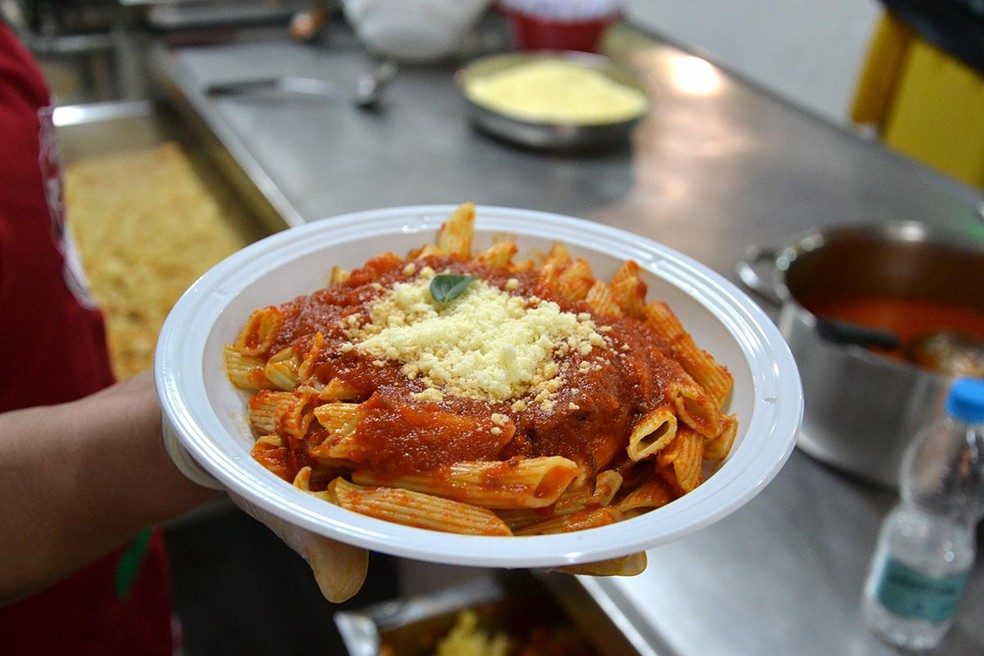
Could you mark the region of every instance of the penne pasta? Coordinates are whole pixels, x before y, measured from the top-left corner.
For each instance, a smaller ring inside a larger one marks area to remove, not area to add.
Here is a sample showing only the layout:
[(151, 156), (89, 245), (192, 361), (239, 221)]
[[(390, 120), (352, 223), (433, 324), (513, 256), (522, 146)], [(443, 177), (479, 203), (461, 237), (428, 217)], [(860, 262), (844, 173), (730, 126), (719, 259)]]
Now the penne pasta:
[[(333, 445), (350, 438), (354, 435), (357, 426), (364, 416), (364, 410), (360, 404), (334, 402), (320, 405), (313, 409), (313, 413), (320, 425), (326, 429)], [(345, 458), (344, 454), (335, 456)]]
[(545, 520), (516, 530), (514, 534), (528, 536), (571, 532), (600, 527), (615, 523), (624, 519), (622, 514), (616, 507), (605, 507), (601, 508), (584, 510), (569, 514), (550, 518)]
[(267, 380), (274, 386), (282, 390), (291, 391), (298, 386), (298, 373), (299, 361), (292, 349), (288, 348), (281, 351), (269, 359), (264, 366), (264, 374)]
[(310, 466), (306, 466), (301, 468), (294, 477), (292, 483), (294, 487), (306, 492), (312, 492), (311, 481), (312, 470)]
[(555, 283), (558, 291), (565, 298), (572, 301), (584, 300), (595, 282), (589, 263), (582, 258), (577, 258), (561, 270), (557, 276)]
[[(465, 202), (441, 224), (434, 241), (404, 255), (382, 252), (357, 269), (330, 268), (327, 288), (252, 312), (222, 357), (230, 383), (248, 392), (247, 418), (256, 438), (250, 456), (301, 492), (361, 514), (421, 529), (486, 536), (535, 536), (601, 528), (659, 508), (696, 489), (732, 449), (738, 435), (738, 417), (727, 412), (734, 378), (711, 354), (701, 349), (665, 302), (647, 300), (648, 289), (638, 263), (626, 260), (607, 281), (595, 279), (590, 263), (556, 242), (545, 256), (517, 261), (518, 244), (506, 238), (481, 249), (474, 244), (475, 205)], [(630, 575), (646, 568), (645, 552), (559, 570), (592, 575)]]
[(329, 282), (333, 285), (342, 283), (349, 279), (351, 272), (336, 265), (333, 265), (329, 277)]
[(625, 260), (612, 276), (609, 282), (613, 285), (627, 279), (638, 279), (640, 276), (640, 268), (637, 262), (633, 260)]
[(631, 490), (623, 497), (615, 502), (614, 506), (626, 516), (634, 516), (640, 513), (664, 506), (678, 497), (674, 489), (664, 478), (657, 476), (649, 476), (640, 484)]
[(487, 462), (459, 462), (437, 470), (415, 474), (407, 474), (390, 479), (374, 475), (371, 471), (358, 469), (351, 474), (354, 482), (366, 485), (387, 485), (428, 492), (435, 495), (489, 508), (541, 508), (555, 503), (573, 479), (580, 473), (580, 469), (574, 462), (559, 456)]
[(250, 455), (256, 461), (280, 478), (286, 480), (292, 480), (292, 469), (288, 463), (288, 450), (283, 444), (280, 438), (275, 435), (268, 435), (258, 438), (251, 449)]
[(609, 291), (614, 302), (625, 316), (633, 318), (640, 318), (643, 313), (646, 286), (641, 280), (634, 278), (628, 278), (609, 285)]
[(360, 400), (363, 396), (361, 392), (352, 386), (344, 382), (337, 379), (332, 379), (326, 387), (319, 393), (319, 398), (324, 401), (341, 401), (352, 402)]
[(476, 261), (487, 266), (499, 268), (509, 268), (518, 249), (513, 241), (501, 241), (493, 245), (481, 253), (476, 257)]
[(685, 426), (680, 428), (671, 443), (657, 455), (657, 462), (664, 467), (672, 466), (678, 484), (684, 492), (690, 492), (700, 484), (702, 474), (704, 437), (691, 428)]
[(251, 314), (245, 326), (234, 344), (235, 350), (244, 355), (253, 356), (264, 356), (270, 348), (284, 319), (284, 314), (277, 308), (271, 306), (255, 311)]
[[(323, 443), (312, 446), (308, 449), (307, 454), (313, 463), (318, 467), (319, 473), (325, 471), (330, 472), (336, 475), (341, 473), (350, 471), (357, 466), (355, 462), (342, 458), (332, 456), (331, 441), (332, 437), (327, 437)], [(323, 475), (318, 478), (324, 478)]]
[(308, 395), (296, 395), (289, 392), (277, 392), (263, 390), (255, 394), (249, 401), (249, 423), (259, 431), (267, 433), (277, 433), (290, 435), (298, 439), (303, 439), (314, 416), (311, 410), (312, 398)]
[(465, 258), (470, 257), (471, 252), (475, 214), (475, 205), (471, 203), (464, 203), (456, 208), (452, 214), (442, 226), (439, 232), (436, 245), (440, 253), (456, 255)]
[(302, 360), (298, 367), (297, 374), (298, 380), (305, 382), (312, 380), (314, 376), (314, 371), (322, 351), (324, 347), (325, 341), (323, 334), (319, 331), (314, 334), (310, 344), (303, 356)]
[(641, 278), (638, 264), (631, 260), (624, 263), (613, 275), (609, 283), (609, 288), (614, 301), (626, 316), (638, 319), (643, 317), (647, 286)]
[(597, 562), (558, 567), (554, 570), (575, 575), (604, 576), (635, 576), (644, 571), (648, 565), (647, 552), (637, 552), (629, 555)]
[(613, 317), (618, 318), (624, 316), (624, 313), (619, 306), (608, 285), (604, 282), (599, 280), (595, 282), (586, 295), (585, 301), (594, 312), (603, 317)]
[(344, 401), (345, 402), (359, 402), (364, 400), (362, 393), (352, 386), (338, 379), (332, 379), (326, 386), (315, 379), (309, 379), (296, 387), (296, 392), (309, 394), (317, 397), (318, 400), (323, 403)]
[(721, 432), (721, 416), (716, 402), (692, 379), (681, 378), (671, 382), (668, 386), (667, 395), (674, 405), (678, 417), (680, 421), (707, 437), (713, 437)]
[(677, 419), (674, 408), (666, 404), (657, 407), (641, 417), (633, 428), (628, 440), (627, 453), (632, 460), (639, 461), (659, 451), (672, 441), (677, 431)]
[(738, 424), (736, 416), (732, 414), (723, 417), (721, 423), (722, 426), (721, 431), (718, 435), (706, 441), (704, 445), (704, 459), (717, 461), (724, 460), (731, 451), (736, 437)]
[(265, 367), (266, 361), (260, 357), (245, 355), (239, 351), (232, 345), (225, 345), (223, 352), (223, 363), (227, 376), (232, 384), (241, 389), (248, 390), (259, 390), (269, 386), (269, 382), (265, 374)]
[(563, 243), (556, 242), (550, 247), (552, 248), (540, 264), (539, 267), (542, 272), (558, 272), (571, 263), (573, 259), (568, 249)]
[(672, 357), (678, 361), (686, 372), (713, 398), (720, 409), (730, 393), (733, 385), (733, 377), (726, 367), (717, 362), (713, 356), (698, 347), (689, 333), (685, 330), (673, 311), (663, 302), (654, 301), (645, 305), (643, 309), (644, 319), (666, 339)]
[(291, 396), (290, 402), (279, 406), (276, 411), (276, 428), (279, 433), (289, 435), (299, 440), (304, 438), (311, 423), (315, 417), (312, 408), (313, 399), (310, 395), (297, 394)]
[(368, 487), (353, 484), (337, 477), (329, 486), (325, 495), (338, 505), (349, 510), (377, 518), (409, 526), (447, 532), (477, 535), (492, 535), (507, 536), (513, 533), (491, 510), (405, 489), (382, 487)]
[(566, 515), (585, 510), (603, 507), (609, 505), (622, 484), (622, 475), (612, 470), (606, 470), (598, 474), (594, 489), (584, 487), (574, 490), (568, 489), (559, 497), (555, 503), (545, 508), (499, 509), (496, 513), (513, 529), (528, 526), (544, 520), (549, 517)]
[(535, 271), (537, 264), (532, 258), (520, 261), (511, 263), (508, 268), (510, 272), (518, 273)]
[(566, 247), (560, 243), (555, 243), (549, 252), (538, 265), (534, 264), (533, 268), (537, 271), (540, 283), (548, 288), (556, 287), (558, 278), (562, 270), (572, 262), (572, 258)]
[(290, 392), (262, 390), (251, 397), (248, 403), (248, 418), (250, 425), (263, 434), (274, 434), (278, 429), (278, 417), (284, 413), (287, 407), (295, 403), (295, 396)]

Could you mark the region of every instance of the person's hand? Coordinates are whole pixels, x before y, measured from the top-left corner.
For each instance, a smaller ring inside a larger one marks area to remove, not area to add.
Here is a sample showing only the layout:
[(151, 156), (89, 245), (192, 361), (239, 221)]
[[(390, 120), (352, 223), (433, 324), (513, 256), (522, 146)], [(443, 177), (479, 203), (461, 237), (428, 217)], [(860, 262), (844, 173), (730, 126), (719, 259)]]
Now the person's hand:
[(367, 575), (368, 563), (368, 552), (364, 549), (315, 534), (275, 516), (236, 494), (229, 492), (230, 499), (242, 510), (266, 526), (309, 564), (322, 595), (330, 602), (340, 602), (348, 600), (360, 590)]
[[(323, 596), (330, 602), (342, 602), (354, 596), (361, 588), (367, 575), (368, 553), (365, 549), (350, 545), (315, 534), (276, 516), (234, 493), (228, 492), (230, 499), (242, 510), (268, 528), (308, 563)], [(164, 437), (167, 452), (178, 468), (186, 477), (202, 486), (223, 489), (222, 484), (201, 468), (181, 445), (165, 420)]]

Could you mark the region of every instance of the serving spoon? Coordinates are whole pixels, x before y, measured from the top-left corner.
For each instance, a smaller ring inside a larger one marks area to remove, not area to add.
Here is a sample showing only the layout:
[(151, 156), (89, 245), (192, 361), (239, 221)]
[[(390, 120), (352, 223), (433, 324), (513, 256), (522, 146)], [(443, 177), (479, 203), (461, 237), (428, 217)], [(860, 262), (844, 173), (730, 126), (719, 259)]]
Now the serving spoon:
[(947, 375), (984, 377), (984, 339), (969, 333), (941, 330), (922, 333), (904, 342), (898, 334), (889, 330), (874, 328), (851, 322), (818, 317), (816, 327), (819, 335), (829, 342), (894, 350), (898, 349), (904, 359), (928, 369)]
[(949, 375), (958, 376), (984, 377), (984, 340), (974, 335), (943, 331), (926, 333), (918, 336), (906, 344), (903, 354), (909, 360), (926, 368)]
[(381, 62), (359, 77), (353, 92), (334, 81), (318, 78), (284, 75), (215, 83), (205, 87), (205, 94), (215, 96), (303, 96), (321, 98), (350, 100), (358, 109), (370, 109), (376, 107), (381, 99), (383, 92), (396, 75), (398, 69), (394, 63), (388, 60)]

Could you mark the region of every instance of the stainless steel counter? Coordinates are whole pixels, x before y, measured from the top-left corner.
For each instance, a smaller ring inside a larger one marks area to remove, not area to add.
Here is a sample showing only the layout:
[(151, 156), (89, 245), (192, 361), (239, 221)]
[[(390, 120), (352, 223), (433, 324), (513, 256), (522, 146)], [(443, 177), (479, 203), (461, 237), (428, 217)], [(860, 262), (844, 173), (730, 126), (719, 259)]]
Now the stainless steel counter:
[[(812, 118), (688, 54), (655, 42), (628, 28), (619, 28), (609, 38), (610, 53), (636, 67), (654, 97), (654, 110), (634, 133), (631, 146), (588, 156), (536, 153), (496, 141), (470, 128), (453, 80), (453, 65), (401, 69), (378, 111), (360, 111), (343, 99), (208, 97), (202, 91), (208, 84), (281, 73), (330, 79), (347, 88), (372, 62), (347, 33), (336, 29), (317, 47), (280, 41), (246, 41), (155, 52), (154, 67), (169, 96), (214, 145), (222, 161), (272, 220), (294, 225), (345, 212), (377, 207), (471, 200), (483, 204), (526, 207), (578, 216), (628, 229), (664, 243), (735, 279), (733, 267), (749, 244), (774, 245), (807, 228), (866, 219), (915, 219), (983, 232), (979, 193), (949, 180), (857, 136)], [(773, 483), (742, 510), (706, 530), (651, 552), (647, 571), (637, 578), (580, 579), (581, 584), (616, 621), (642, 654), (893, 654), (864, 630), (857, 611), (861, 585), (880, 521), (895, 495), (853, 482), (797, 451)], [(975, 568), (958, 621), (940, 654), (984, 654), (984, 567)]]

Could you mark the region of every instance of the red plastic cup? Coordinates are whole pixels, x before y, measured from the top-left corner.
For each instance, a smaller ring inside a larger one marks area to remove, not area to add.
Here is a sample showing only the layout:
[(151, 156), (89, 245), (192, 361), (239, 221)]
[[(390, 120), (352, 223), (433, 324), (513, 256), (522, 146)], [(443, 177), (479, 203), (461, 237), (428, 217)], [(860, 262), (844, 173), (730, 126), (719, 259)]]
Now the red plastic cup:
[(546, 18), (517, 11), (500, 5), (498, 10), (507, 18), (512, 29), (515, 45), (522, 50), (569, 50), (589, 52), (597, 52), (604, 34), (608, 27), (622, 18), (621, 11), (605, 16), (582, 20), (565, 20)]

